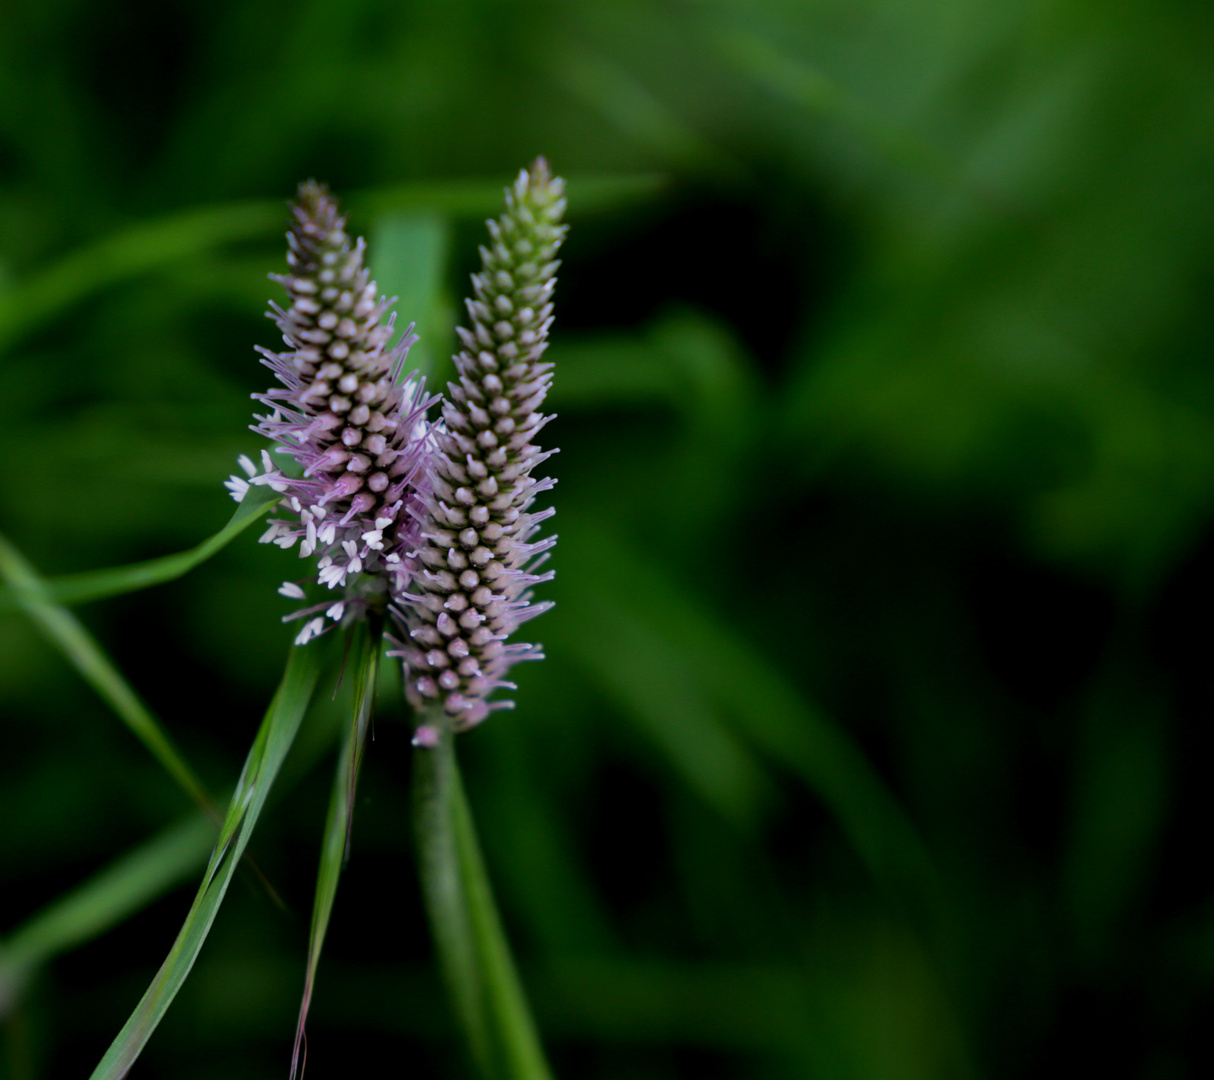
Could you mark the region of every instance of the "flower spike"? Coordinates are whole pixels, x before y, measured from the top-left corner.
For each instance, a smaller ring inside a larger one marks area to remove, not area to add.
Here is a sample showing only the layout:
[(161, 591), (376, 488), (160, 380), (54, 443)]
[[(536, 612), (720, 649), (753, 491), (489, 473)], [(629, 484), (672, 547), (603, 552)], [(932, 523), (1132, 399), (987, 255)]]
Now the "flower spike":
[[(261, 472), (246, 458), (240, 462), (249, 478), (233, 477), (227, 484), (234, 498), (241, 499), (250, 484), (267, 484), (285, 495), (281, 504), (292, 516), (273, 519), (261, 542), (299, 548), (300, 557), (317, 557), (318, 581), (329, 589), (344, 589), (346, 603), (328, 601), (287, 618), (310, 616), (323, 609), (332, 621), (355, 618), (371, 606), (384, 609), (388, 592), (403, 590), (409, 578), (404, 555), (416, 546), (425, 448), (425, 411), (432, 401), (416, 378), (398, 386), (398, 376), (414, 337), (408, 330), (393, 349), (384, 348), (394, 333), (393, 321), (381, 322), (391, 301), (379, 296), (364, 264), (364, 241), (351, 242), (335, 200), (324, 186), (309, 180), (300, 185), (287, 238), (289, 274), (273, 278), (285, 287), (291, 303), (285, 310), (272, 302), (269, 314), (282, 333), (287, 351), (258, 350), (283, 387), (253, 396), (271, 410), (252, 429), (277, 443), (276, 452), (294, 458), (302, 476), (287, 476), (263, 450)], [(296, 639), (300, 645), (324, 630), (324, 617), (311, 618)], [(283, 595), (301, 598), (304, 590), (293, 584)]]
[[(435, 454), (428, 489), (421, 496), (424, 506), (419, 545), (409, 565), (414, 574), (408, 592), (393, 607), (409, 638), (401, 651), (407, 667), (406, 689), (414, 705), (441, 704), (457, 731), (479, 723), (493, 710), (513, 704), (485, 700), (499, 687), (514, 688), (503, 678), (513, 662), (543, 658), (538, 645), (507, 642), (519, 625), (551, 605), (532, 602), (531, 586), (550, 579), (553, 572), (537, 573), (556, 537), (532, 541), (540, 523), (554, 511), (530, 512), (536, 495), (554, 485), (552, 479), (534, 480), (531, 471), (554, 451), (542, 453), (532, 440), (549, 418), (539, 412), (550, 384), (552, 364), (542, 361), (552, 317), (557, 251), (565, 235), (563, 181), (554, 177), (541, 157), (506, 192), (506, 210), (497, 221), (487, 222), (491, 244), (481, 248), (482, 270), (471, 278), (475, 296), (466, 302), (471, 327), (457, 329), (463, 349), (453, 358), (459, 381), (451, 383), (441, 422), (430, 430)], [(428, 746), (431, 733), (423, 726), (415, 741)]]

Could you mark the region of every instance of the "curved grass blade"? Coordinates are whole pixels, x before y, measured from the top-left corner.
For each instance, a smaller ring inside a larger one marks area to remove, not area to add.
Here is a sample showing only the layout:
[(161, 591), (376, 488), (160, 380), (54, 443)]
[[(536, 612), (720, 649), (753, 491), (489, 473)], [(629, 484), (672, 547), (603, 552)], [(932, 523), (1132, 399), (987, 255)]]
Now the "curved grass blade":
[(974, 182), (961, 163), (916, 134), (884, 119), (822, 70), (787, 55), (761, 35), (721, 20), (708, 27), (708, 36), (725, 62), (776, 96), (785, 99), (810, 114), (834, 122), (902, 168), (925, 177), (945, 188), (961, 191), (988, 209), (1004, 215), (1016, 211), (1004, 197)]
[(30, 976), (47, 961), (104, 933), (150, 903), (204, 862), (215, 838), (215, 823), (207, 816), (197, 814), (173, 826), (125, 854), (65, 895), (57, 898), (18, 927), (0, 946), (0, 1018), (14, 1006)]
[(109, 285), (159, 266), (235, 241), (271, 234), (281, 228), (284, 209), (277, 203), (269, 200), (187, 210), (158, 220), (140, 223), (75, 251), (29, 281), (0, 298), (0, 350), (21, 335), (38, 327), (78, 300)]
[[(636, 144), (694, 175), (704, 174), (727, 181), (745, 179), (745, 169), (740, 163), (701, 135), (627, 70), (605, 55), (566, 41), (552, 53), (551, 68), (559, 82)], [(577, 189), (579, 201), (582, 197), (580, 185)]]
[(442, 971), (474, 1062), (486, 1080), (551, 1080), (551, 1076), (499, 918), (457, 766), (452, 734), (444, 717), (438, 713), (427, 720), (440, 734), (435, 747), (418, 749), (414, 756), (414, 820), (422, 889)]
[(18, 604), (51, 642), (58, 647), (84, 678), (111, 707), (185, 792), (204, 809), (214, 814), (212, 803), (205, 787), (174, 746), (171, 739), (84, 626), (67, 610), (50, 599), (44, 582), (16, 548), (0, 534), (0, 576), (8, 583)]
[[(421, 182), (352, 194), (346, 201), (355, 214), (372, 217), (399, 212), (422, 211), (453, 217), (472, 218), (492, 216), (501, 209), (503, 181), (465, 180), (448, 180), (437, 182)], [(569, 175), (566, 181), (578, 191), (577, 209), (571, 212), (571, 216), (608, 212), (645, 202), (662, 194), (670, 185), (670, 178), (660, 172), (610, 175)]]
[(316, 647), (292, 647), (281, 684), (260, 727), (233, 794), (200, 888), (173, 946), (145, 994), (91, 1076), (91, 1080), (117, 1080), (125, 1076), (164, 1015), (195, 962), (283, 762), (293, 742), (316, 686), (319, 670)]
[[(180, 578), (213, 556), (263, 515), (282, 497), (267, 486), (251, 486), (229, 521), (219, 532), (194, 547), (185, 551), (129, 565), (42, 579), (43, 590), (47, 599), (63, 604), (70, 604), (100, 599), (137, 591)], [(0, 592), (0, 607), (18, 604), (12, 588)]]
[[(159, 267), (238, 241), (277, 235), (285, 224), (285, 206), (274, 199), (191, 209), (137, 224), (85, 246), (0, 297), (0, 351), (82, 299), (110, 285)], [(502, 182), (475, 180), (412, 184), (363, 192), (347, 200), (357, 213), (373, 216), (400, 210), (423, 210), (459, 216), (491, 216), (500, 207)], [(588, 177), (578, 182), (580, 212), (608, 210), (651, 198), (665, 186), (666, 178), (651, 174)]]
[(354, 664), (356, 673), (351, 721), (344, 731), (337, 769), (326, 819), (309, 939), (309, 948), (305, 980), (293, 1051), (290, 1077), (294, 1080), (302, 1068), (301, 1049), (304, 1045), (304, 1031), (320, 955), (333, 907), (340, 875), (348, 857), (357, 782), (375, 697), (375, 690), (380, 668), (382, 630), (382, 625), (356, 628)]
[[(795, 686), (759, 651), (704, 610), (660, 569), (603, 526), (585, 524), (562, 535), (563, 560), (585, 565), (584, 573), (567, 568), (564, 606), (594, 626), (593, 649), (596, 655), (611, 655), (628, 644), (602, 638), (614, 626), (634, 623), (664, 641), (664, 653), (731, 719), (738, 734), (800, 778), (823, 799), (875, 879), (923, 927), (939, 925), (941, 899), (937, 874), (913, 824), (863, 753), (843, 731), (809, 705)], [(626, 684), (635, 694), (634, 709), (651, 710), (648, 695), (662, 686), (667, 673), (659, 671), (653, 680), (633, 679)], [(598, 617), (605, 612), (622, 612), (625, 620)]]

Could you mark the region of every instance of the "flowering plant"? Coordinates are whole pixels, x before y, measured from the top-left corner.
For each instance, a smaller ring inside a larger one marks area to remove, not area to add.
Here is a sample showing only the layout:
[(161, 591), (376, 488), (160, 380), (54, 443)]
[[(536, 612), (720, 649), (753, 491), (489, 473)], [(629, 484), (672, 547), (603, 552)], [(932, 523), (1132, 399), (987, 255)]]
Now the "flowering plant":
[[(541, 658), (539, 646), (508, 641), (517, 626), (549, 605), (532, 602), (530, 587), (552, 577), (536, 571), (554, 541), (532, 539), (550, 511), (532, 512), (534, 497), (554, 483), (531, 474), (547, 456), (532, 441), (547, 420), (539, 411), (552, 377), (544, 360), (564, 208), (563, 184), (540, 158), (507, 192), (505, 213), (494, 223), (468, 308), (472, 328), (459, 330), (462, 345), (441, 418), (427, 415), (439, 401), (416, 374), (401, 378), (413, 336), (411, 326), (390, 346), (396, 326), (365, 265), (365, 244), (350, 239), (334, 198), (314, 181), (300, 185), (288, 239), (287, 307), (270, 305), (286, 350), (259, 350), (281, 385), (255, 397), (266, 408), (253, 429), (276, 444), (225, 484), (239, 506), (228, 528), (190, 553), (91, 575), (83, 595), (107, 595), (170, 579), (200, 562), (274, 506), (262, 542), (298, 552), (310, 572), (279, 587), (286, 598), (312, 601), (285, 618), (302, 621), (281, 682), (223, 816), (164, 732), (82, 627), (16, 550), (0, 537), (0, 569), (15, 599), (70, 657), (220, 829), (203, 880), (169, 956), (94, 1072), (93, 1080), (125, 1077), (188, 976), (236, 870), (246, 856), (248, 841), (318, 685), (324, 635), (340, 626), (347, 637), (342, 671), (353, 671), (352, 706), (343, 736), (322, 847), (291, 1075), (304, 1065), (304, 1023), (350, 834), (355, 788), (384, 652), (404, 662), (407, 694), (416, 711), (415, 825), (421, 881), (440, 960), (472, 1058), (485, 1076), (547, 1077), (547, 1066), (496, 913), (455, 761), (452, 734), (479, 723), (505, 703), (488, 701), (515, 661)], [(0, 1007), (18, 992), (38, 953), (19, 939), (0, 958)]]

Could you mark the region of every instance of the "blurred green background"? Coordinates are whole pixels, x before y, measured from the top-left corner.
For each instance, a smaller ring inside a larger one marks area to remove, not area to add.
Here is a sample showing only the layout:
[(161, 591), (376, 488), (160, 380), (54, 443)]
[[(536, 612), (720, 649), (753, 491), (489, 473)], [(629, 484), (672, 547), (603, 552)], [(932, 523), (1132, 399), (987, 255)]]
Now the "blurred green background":
[[(519, 672), (518, 708), (459, 740), (469, 789), (505, 917), (558, 1076), (910, 1080), (1099, 1075), (1164, 1080), (1211, 1075), (1214, 995), (1208, 616), (1214, 549), (1214, 8), (1144, 0), (617, 0), (579, 3), (235, 0), (134, 2), (8, 0), (0, 10), (0, 410), (9, 462), (0, 473), (0, 528), (48, 575), (182, 550), (218, 529), (233, 510), (221, 485), (239, 453), (257, 451), (248, 395), (268, 385), (252, 346), (276, 344), (263, 312), (295, 182), (314, 175), (345, 196), (381, 283), (425, 336), (414, 356), (442, 379), (458, 302), (503, 184), (538, 152), (569, 178), (571, 224), (553, 334), (556, 552), (555, 610), (532, 626), (550, 658)], [(0, 940), (56, 898), (191, 813), (171, 781), (18, 611), (0, 609)], [(309, 1076), (466, 1076), (431, 954), (412, 867), (408, 817), (409, 718), (389, 683), (380, 703), (343, 882), (309, 1024)], [(290, 911), (238, 880), (192, 977), (133, 1075), (227, 1080), (286, 1075), (337, 715), (326, 706), (307, 725), (251, 848)], [(279, 675), (290, 637), (275, 587), (297, 564), (250, 533), (176, 583), (79, 610), (215, 790), (231, 785)], [(177, 884), (118, 926), (47, 963), (1, 1005), (0, 1068), (10, 1080), (86, 1076), (172, 943), (205, 856), (206, 840), (180, 848)]]

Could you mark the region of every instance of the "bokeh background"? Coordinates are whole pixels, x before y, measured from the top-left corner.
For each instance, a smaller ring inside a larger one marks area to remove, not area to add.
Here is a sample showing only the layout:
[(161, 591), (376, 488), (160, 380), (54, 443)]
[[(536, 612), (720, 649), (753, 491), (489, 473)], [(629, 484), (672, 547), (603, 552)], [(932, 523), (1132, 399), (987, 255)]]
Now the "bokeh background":
[[(550, 659), (520, 672), (519, 707), (459, 741), (469, 788), (508, 929), (559, 1077), (922, 1080), (1102, 1075), (1170, 1080), (1211, 1074), (1214, 982), (1209, 624), (1214, 545), (1214, 9), (1180, 0), (601, 0), (583, 3), (233, 0), (129, 2), (7, 0), (0, 13), (0, 528), (48, 575), (177, 552), (219, 529), (233, 509), (221, 486), (238, 453), (256, 451), (248, 397), (268, 380), (251, 347), (275, 342), (262, 312), (281, 261), (286, 199), (302, 177), (326, 179), (347, 199), (381, 282), (425, 335), (415, 357), (442, 379), (456, 307), (502, 184), (541, 151), (570, 181), (571, 232), (557, 298), (554, 409), (557, 608), (533, 626)], [(188, 802), (61, 657), (10, 606), (0, 616), (0, 938), (66, 891), (190, 815)], [(308, 1076), (468, 1075), (434, 967), (411, 864), (408, 716), (388, 676), (366, 762), (353, 839), (311, 1015)], [(135, 1072), (178, 1080), (286, 1075), (332, 758), (335, 706), (310, 719), (251, 848), (290, 911), (238, 878), (192, 977)], [(296, 567), (250, 532), (182, 581), (79, 610), (215, 790), (231, 785), (280, 673), (291, 635), (275, 586)], [(0, 1067), (11, 1080), (86, 1076), (139, 997), (187, 909), (205, 850), (154, 903), (43, 966), (2, 1019)]]

